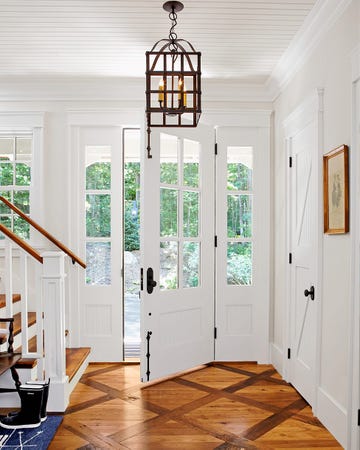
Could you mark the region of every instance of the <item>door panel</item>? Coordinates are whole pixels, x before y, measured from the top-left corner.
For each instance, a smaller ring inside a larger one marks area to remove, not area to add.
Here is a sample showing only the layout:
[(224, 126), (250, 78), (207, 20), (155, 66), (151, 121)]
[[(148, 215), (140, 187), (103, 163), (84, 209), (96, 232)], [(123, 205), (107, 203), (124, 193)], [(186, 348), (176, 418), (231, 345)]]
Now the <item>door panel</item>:
[(80, 341), (82, 346), (88, 346), (92, 348), (91, 357), (93, 361), (122, 361), (122, 293), (121, 272), (122, 250), (122, 229), (121, 212), (122, 185), (121, 181), (122, 165), (122, 127), (95, 127), (79, 127), (78, 143), (79, 153), (79, 200), (80, 248), (85, 257), (87, 268), (79, 273), (79, 292)]
[(246, 360), (262, 362), (268, 362), (269, 332), (269, 232), (270, 228), (269, 191), (269, 151), (267, 129), (224, 127), (220, 127), (217, 131), (218, 152), (216, 168), (216, 189), (217, 193), (216, 222), (217, 245), (216, 256), (216, 325), (217, 329), (216, 360)]
[[(163, 132), (153, 128), (151, 135), (152, 159), (143, 158), (142, 197), (141, 204), (143, 205), (141, 241), (143, 252), (143, 289), (141, 293), (141, 331), (142, 339), (141, 374), (143, 381), (151, 380), (214, 360), (214, 281), (213, 277), (214, 259), (214, 182), (213, 133), (207, 127), (199, 126), (195, 129), (167, 129)], [(153, 270), (155, 285), (146, 279), (149, 267)]]
[(316, 149), (316, 131), (314, 123), (311, 123), (300, 132), (291, 138), (292, 167), (290, 172), (291, 180), (291, 248), (293, 256), (291, 275), (291, 347), (292, 353), (290, 363), (290, 379), (293, 384), (310, 404), (313, 404), (315, 392), (315, 366), (316, 344), (316, 285), (315, 289), (315, 298), (313, 301), (310, 295), (304, 296), (305, 290), (309, 291), (311, 286), (315, 286), (316, 264), (317, 260), (316, 241), (315, 237), (317, 232), (316, 221), (317, 212), (315, 208), (317, 195), (316, 186)]

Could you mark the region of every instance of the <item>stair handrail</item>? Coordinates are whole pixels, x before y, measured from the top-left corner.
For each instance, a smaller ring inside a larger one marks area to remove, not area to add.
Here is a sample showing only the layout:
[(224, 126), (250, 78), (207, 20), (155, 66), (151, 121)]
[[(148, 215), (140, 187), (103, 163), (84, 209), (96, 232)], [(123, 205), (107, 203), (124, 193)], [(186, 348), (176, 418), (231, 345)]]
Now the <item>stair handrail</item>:
[(4, 234), (10, 239), (18, 245), (24, 250), (37, 260), (42, 264), (43, 264), (43, 259), (41, 255), (30, 245), (5, 226), (4, 225), (0, 223), (0, 231)]
[(75, 254), (67, 247), (58, 240), (48, 232), (36, 222), (24, 213), (20, 209), (10, 202), (4, 197), (0, 195), (0, 200), (4, 203), (17, 214), (21, 217), (38, 231), (55, 245), (67, 254), (71, 258), (73, 263), (77, 262), (81, 267), (86, 268), (86, 263), (84, 262)]

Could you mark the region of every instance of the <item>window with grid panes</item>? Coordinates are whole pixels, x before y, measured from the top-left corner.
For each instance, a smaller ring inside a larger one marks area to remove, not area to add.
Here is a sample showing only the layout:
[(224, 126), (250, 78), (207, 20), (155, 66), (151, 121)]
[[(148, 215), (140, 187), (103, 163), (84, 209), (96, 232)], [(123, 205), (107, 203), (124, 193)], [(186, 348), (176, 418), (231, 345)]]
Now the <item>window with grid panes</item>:
[[(0, 135), (0, 195), (5, 198), (16, 206), (26, 214), (30, 215), (30, 195), (31, 175), (32, 153), (32, 134), (19, 134), (17, 135)], [(29, 224), (23, 219), (16, 214), (2, 202), (0, 202), (0, 222), (23, 239), (30, 239), (30, 234)], [(1, 234), (0, 238), (5, 238)]]

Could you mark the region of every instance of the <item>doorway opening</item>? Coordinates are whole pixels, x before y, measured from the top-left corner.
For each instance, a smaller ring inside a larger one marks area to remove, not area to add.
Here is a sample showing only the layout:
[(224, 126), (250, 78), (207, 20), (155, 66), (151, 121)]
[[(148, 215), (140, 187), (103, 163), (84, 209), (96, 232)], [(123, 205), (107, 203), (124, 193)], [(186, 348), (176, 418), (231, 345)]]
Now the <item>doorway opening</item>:
[(140, 288), (140, 129), (130, 128), (123, 129), (123, 147), (124, 155), (123, 178), (123, 196), (124, 200), (123, 209), (123, 228), (124, 232), (123, 261), (123, 284), (124, 300), (123, 304), (124, 330), (124, 360), (138, 360), (140, 357), (140, 298), (139, 294)]

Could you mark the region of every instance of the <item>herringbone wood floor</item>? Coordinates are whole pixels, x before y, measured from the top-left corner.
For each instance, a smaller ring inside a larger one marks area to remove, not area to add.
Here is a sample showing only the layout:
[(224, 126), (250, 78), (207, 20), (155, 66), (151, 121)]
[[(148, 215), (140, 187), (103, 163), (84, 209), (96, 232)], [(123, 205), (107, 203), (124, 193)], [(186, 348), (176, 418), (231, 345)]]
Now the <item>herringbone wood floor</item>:
[(238, 449), (292, 449), (321, 450), (342, 448), (333, 437), (312, 414), (310, 408), (300, 395), (288, 384), (284, 382), (272, 366), (247, 363), (217, 363), (142, 389), (139, 380), (139, 365), (90, 365), (71, 396), (71, 403), (48, 450), (81, 449), (179, 450)]

